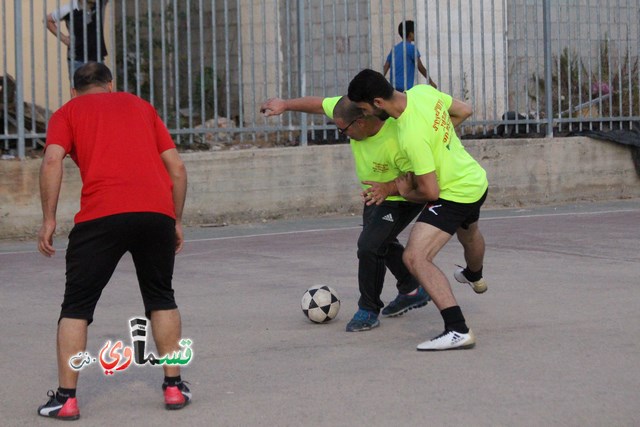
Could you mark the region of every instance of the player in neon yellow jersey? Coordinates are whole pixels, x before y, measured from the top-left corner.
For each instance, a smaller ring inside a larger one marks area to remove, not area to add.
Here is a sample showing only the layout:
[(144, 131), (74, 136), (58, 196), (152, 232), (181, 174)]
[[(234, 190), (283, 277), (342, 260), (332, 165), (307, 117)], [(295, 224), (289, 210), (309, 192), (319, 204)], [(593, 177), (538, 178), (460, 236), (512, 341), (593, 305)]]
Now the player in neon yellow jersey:
[(428, 203), (412, 229), (403, 259), (411, 272), (432, 297), (444, 320), (446, 330), (440, 335), (418, 345), (417, 349), (425, 351), (471, 348), (475, 345), (475, 336), (468, 327), (446, 277), (432, 260), (455, 233), (463, 246), (467, 268), (455, 270), (454, 276), (458, 281), (470, 284), (476, 293), (486, 292), (487, 287), (482, 275), (485, 248), (484, 239), (478, 228), (480, 209), (486, 198), (488, 186), (485, 170), (467, 153), (455, 132), (455, 127), (472, 114), (471, 107), (427, 85), (417, 85), (404, 93), (394, 90), (382, 74), (366, 68), (353, 78), (348, 87), (348, 97), (367, 114), (396, 119), (401, 149), (410, 160), (415, 175), (411, 181), (404, 177), (396, 180), (398, 190), (407, 200)]
[[(349, 136), (357, 175), (362, 183), (363, 208), (363, 229), (358, 240), (358, 256), (359, 260), (358, 277), (360, 296), (358, 303), (359, 308), (345, 329), (351, 332), (369, 330), (379, 325), (378, 315), (384, 304), (380, 300), (386, 269), (390, 270), (397, 280), (398, 296), (382, 310), (382, 315), (392, 317), (400, 315), (411, 309), (426, 305), (430, 297), (408, 271), (402, 260), (404, 248), (397, 239), (398, 234), (407, 227), (425, 205), (407, 201), (397, 194), (394, 179), (409, 170), (409, 162), (399, 150), (395, 120), (391, 119), (383, 121), (375, 117), (363, 117), (361, 111), (345, 97), (304, 97), (286, 100), (276, 98), (266, 101), (261, 107), (261, 112), (268, 116), (279, 115), (286, 111), (298, 111), (316, 114), (325, 114), (335, 122), (339, 133)], [(370, 182), (386, 182), (375, 195), (370, 192)], [(396, 196), (388, 194), (395, 192)]]

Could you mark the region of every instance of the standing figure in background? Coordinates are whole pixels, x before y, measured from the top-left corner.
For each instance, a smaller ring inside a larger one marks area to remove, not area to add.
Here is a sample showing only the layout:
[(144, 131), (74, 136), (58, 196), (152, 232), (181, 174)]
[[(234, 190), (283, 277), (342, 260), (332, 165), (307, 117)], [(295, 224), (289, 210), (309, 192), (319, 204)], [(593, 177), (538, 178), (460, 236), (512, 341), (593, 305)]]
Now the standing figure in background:
[[(51, 33), (60, 38), (60, 41), (68, 47), (67, 57), (69, 70), (69, 77), (72, 84), (75, 71), (84, 64), (90, 61), (103, 62), (107, 52), (104, 37), (104, 20), (105, 8), (108, 0), (74, 0), (60, 7), (47, 15), (47, 28)], [(62, 32), (58, 25), (62, 20), (66, 23), (68, 34)]]
[(430, 78), (425, 67), (420, 58), (420, 54), (413, 43), (415, 39), (414, 28), (414, 21), (408, 20), (400, 23), (398, 27), (398, 33), (403, 40), (393, 47), (389, 54), (383, 67), (383, 76), (391, 69), (390, 80), (395, 89), (402, 92), (409, 89), (414, 86), (415, 68), (417, 63), (418, 70), (428, 81), (430, 85), (437, 89), (435, 82)]

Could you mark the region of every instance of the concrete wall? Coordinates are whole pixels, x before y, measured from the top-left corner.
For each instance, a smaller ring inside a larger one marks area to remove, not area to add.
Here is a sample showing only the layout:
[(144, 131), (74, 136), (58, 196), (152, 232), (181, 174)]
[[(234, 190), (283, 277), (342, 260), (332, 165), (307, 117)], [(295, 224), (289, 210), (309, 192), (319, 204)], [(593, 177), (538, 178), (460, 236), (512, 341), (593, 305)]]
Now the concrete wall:
[[(334, 212), (360, 212), (359, 187), (353, 171), (351, 152), (348, 145), (333, 145), (238, 151), (183, 153), (189, 173), (189, 190), (184, 219), (187, 224), (217, 224), (273, 218), (315, 215)], [(602, 200), (640, 197), (640, 179), (634, 169), (629, 148), (621, 145), (584, 138), (500, 140), (464, 141), (469, 151), (487, 170), (491, 185), (487, 206), (493, 208), (570, 202), (580, 200)], [(41, 217), (38, 183), (40, 161), (32, 159), (23, 161), (0, 161), (0, 238), (19, 237), (33, 237), (39, 228)], [(72, 219), (79, 206), (80, 180), (76, 166), (67, 159), (58, 211), (58, 232), (66, 232), (72, 224)]]

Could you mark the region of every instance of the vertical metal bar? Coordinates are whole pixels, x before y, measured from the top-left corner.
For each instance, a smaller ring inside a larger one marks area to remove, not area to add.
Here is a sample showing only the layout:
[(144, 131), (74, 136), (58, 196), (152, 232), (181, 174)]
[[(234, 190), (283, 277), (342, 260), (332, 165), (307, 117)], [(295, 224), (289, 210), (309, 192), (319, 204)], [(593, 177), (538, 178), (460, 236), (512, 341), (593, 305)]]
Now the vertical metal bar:
[[(228, 0), (224, 0), (224, 28), (225, 40), (224, 38), (225, 46), (225, 93), (226, 113), (228, 121), (232, 120), (231, 119), (231, 110), (230, 95), (231, 91), (230, 86), (230, 62), (229, 21), (229, 12), (228, 14), (229, 7)], [(227, 141), (230, 142), (231, 140), (231, 133), (227, 131)]]
[[(356, 26), (355, 24), (356, 32), (356, 41), (357, 47), (356, 45), (357, 65), (357, 70), (362, 70), (361, 61), (361, 52), (360, 29), (360, 22), (361, 22), (359, 10), (359, 1), (356, 0), (354, 3), (355, 5), (355, 12)], [(313, 58), (313, 55), (310, 56)]]
[[(18, 159), (24, 159), (25, 157), (24, 99), (24, 84), (23, 61), (23, 51), (22, 4), (21, 0), (14, 2), (15, 47), (16, 87), (16, 109), (17, 131), (17, 139)], [(2, 87), (6, 90), (6, 86)]]
[[(435, 17), (436, 27), (436, 50), (437, 54), (436, 57), (438, 58), (437, 62), (437, 74), (440, 79), (442, 78), (442, 68), (441, 66), (442, 62), (439, 58), (440, 58), (441, 46), (441, 38), (440, 34), (441, 30), (440, 25), (440, 7), (439, 9), (440, 2), (436, 1), (435, 13), (436, 19)], [(442, 91), (444, 88), (439, 80), (437, 84)]]
[[(485, 52), (485, 25), (484, 0), (480, 0), (480, 41), (481, 45), (480, 49), (481, 69), (481, 85), (483, 109), (483, 117), (485, 121), (488, 117), (487, 106), (486, 79), (486, 61), (483, 59), (486, 57)], [(483, 127), (483, 135), (487, 136), (487, 126), (486, 123)], [(495, 67), (495, 61), (491, 61), (494, 63)]]
[[(451, 6), (450, 2), (447, 2), (446, 17), (447, 15), (447, 29), (448, 27), (447, 36), (447, 42), (450, 52), (451, 50), (452, 43), (451, 26)], [(451, 59), (448, 63), (449, 83), (449, 93), (453, 94), (454, 92), (453, 83), (453, 79), (452, 62)]]
[[(324, 36), (322, 39), (321, 54), (323, 59), (324, 59), (321, 63), (322, 71), (321, 69), (322, 81), (322, 92), (323, 96), (327, 96), (327, 81), (326, 77), (327, 71), (326, 62), (326, 44)], [(326, 33), (325, 18), (324, 1), (320, 1), (320, 10), (322, 30), (323, 34)], [(322, 139), (325, 140), (327, 139), (327, 129), (323, 129), (322, 134)], [(325, 125), (327, 124), (326, 116), (322, 115), (322, 124)]]
[[(525, 108), (528, 104), (529, 95), (528, 90), (528, 84), (527, 78), (529, 75), (529, 33), (530, 23), (532, 20), (529, 14), (529, 7), (526, 3), (523, 7), (524, 11), (524, 24), (523, 22), (524, 31), (523, 42), (525, 47), (524, 52), (525, 59), (524, 63), (525, 71), (524, 76), (525, 76), (523, 84), (524, 84), (524, 99), (521, 104), (520, 102), (517, 103), (518, 107), (517, 112), (521, 111), (521, 108)], [(528, 133), (530, 125), (527, 122), (525, 125), (525, 133)], [(518, 115), (516, 115), (516, 119), (518, 119)]]
[[(573, 104), (573, 92), (572, 88), (573, 80), (572, 58), (573, 54), (571, 48), (567, 46), (567, 86), (569, 119), (572, 119), (574, 117)], [(570, 6), (566, 8), (567, 16), (566, 31), (568, 42), (568, 46), (572, 46), (571, 33), (571, 17), (572, 15)], [(569, 132), (573, 130), (573, 123), (569, 120), (568, 125)]]
[[(539, 30), (540, 22), (539, 15), (540, 5), (535, 5), (535, 34), (536, 46), (535, 50), (536, 66), (536, 71), (534, 76), (535, 94), (535, 118), (539, 119), (540, 115), (540, 95), (539, 78), (540, 78), (538, 70), (539, 70), (539, 62), (540, 54), (539, 50), (540, 44), (539, 42), (540, 38)], [(536, 132), (540, 134), (541, 126), (539, 120), (538, 120), (536, 124)]]
[(408, 72), (407, 61), (408, 61), (407, 54), (407, 45), (406, 38), (407, 34), (406, 23), (406, 0), (402, 0), (402, 15), (403, 37), (403, 56), (402, 60), (403, 64), (404, 84), (404, 90), (406, 91), (408, 88), (408, 75), (407, 70)]
[[(179, 14), (178, 9), (177, 0), (173, 0), (173, 45), (174, 67), (174, 96), (175, 118), (175, 122), (176, 130), (181, 130), (180, 100), (180, 72), (179, 49), (179, 31), (178, 20)], [(181, 134), (177, 132), (176, 138), (179, 145), (181, 142)]]
[[(256, 92), (255, 88), (256, 84), (255, 71), (256, 66), (255, 59), (255, 46), (256, 42), (255, 40), (254, 29), (255, 23), (254, 16), (255, 8), (251, 8), (250, 12), (249, 23), (249, 31), (250, 43), (251, 55), (250, 53), (251, 61), (250, 71), (251, 77), (251, 87), (252, 105), (257, 105), (256, 98)], [(254, 127), (257, 125), (256, 108), (251, 109), (252, 117), (252, 124)], [(255, 136), (255, 132), (252, 132), (252, 142), (256, 140)], [(263, 39), (263, 44), (265, 41)], [(264, 21), (264, 15), (263, 18)]]
[(552, 76), (551, 33), (551, 19), (550, 0), (544, 0), (543, 2), (544, 48), (545, 78), (546, 84), (545, 83), (546, 101), (546, 119), (547, 124), (546, 137), (549, 138), (553, 137), (553, 106), (551, 82), (552, 82)]
[[(239, 119), (238, 126), (240, 128), (244, 126), (243, 91), (244, 82), (243, 81), (243, 68), (242, 53), (243, 49), (242, 38), (242, 17), (240, 0), (236, 0), (237, 20), (237, 42), (239, 47), (238, 52), (238, 57), (237, 61), (238, 65), (238, 74), (239, 78), (238, 83), (238, 105), (239, 109), (238, 114)], [(240, 141), (244, 142), (244, 133), (240, 131)]]
[[(636, 17), (635, 21), (636, 25), (636, 36), (635, 40), (636, 44), (636, 57), (640, 57), (640, 23), (640, 8), (637, 4), (636, 9)], [(640, 115), (640, 73), (636, 73), (637, 75), (638, 95), (637, 93), (638, 105), (638, 111), (637, 115)]]
[(87, 3), (86, 0), (82, 0), (82, 19), (83, 41), (83, 62), (87, 63), (89, 59), (88, 54), (88, 30), (87, 25), (88, 27), (87, 17), (90, 12), (87, 7)]
[[(476, 106), (475, 91), (475, 62), (474, 58), (475, 52), (474, 39), (475, 37), (473, 29), (474, 29), (473, 23), (474, 21), (473, 5), (473, 1), (469, 0), (469, 23), (470, 45), (469, 60), (470, 66), (471, 80), (469, 86), (470, 95), (470, 99), (471, 105)], [(472, 128), (471, 132), (475, 135), (475, 131)], [(482, 33), (481, 38), (485, 36)]]
[[(597, 58), (598, 74), (598, 80), (597, 84), (598, 94), (598, 98), (601, 99), (602, 93), (601, 89), (602, 77), (602, 43), (600, 40), (598, 43), (598, 54)], [(601, 101), (598, 103), (599, 107), (599, 115), (602, 119), (603, 113), (603, 102)], [(597, 29), (602, 28), (600, 20), (600, 13), (596, 13), (597, 21)], [(599, 130), (603, 130), (603, 122), (599, 120)]]
[[(2, 92), (3, 96), (3, 123), (4, 135), (8, 135), (9, 131), (8, 120), (8, 91), (6, 90), (8, 78), (7, 77), (7, 65), (8, 61), (7, 56), (7, 43), (6, 6), (5, 2), (2, 2), (2, 38), (3, 42), (2, 49), (3, 66), (2, 70), (3, 90)], [(4, 139), (4, 148), (5, 150), (9, 149), (9, 139)]]
[(109, 32), (110, 45), (114, 51), (109, 55), (110, 61), (110, 69), (115, 72), (116, 68), (116, 59), (117, 55), (115, 51), (116, 49), (116, 24), (115, 26), (116, 18), (116, 6), (115, 1), (113, 1), (110, 8), (111, 14), (111, 23), (110, 27)]
[[(393, 82), (394, 88), (397, 84), (396, 77), (395, 72), (396, 74), (396, 69), (398, 65), (396, 61), (395, 48), (395, 43), (391, 42), (391, 54), (390, 71), (389, 69), (390, 76), (389, 80)], [(395, 29), (395, 21), (394, 23), (395, 15), (395, 2), (390, 2), (391, 9), (390, 12), (391, 27)], [(394, 39), (392, 37), (392, 42)], [(403, 27), (404, 30), (404, 24)]]
[(167, 54), (167, 45), (166, 36), (167, 32), (166, 23), (166, 5), (165, 0), (161, 0), (160, 20), (161, 22), (160, 26), (161, 30), (161, 73), (162, 95), (162, 108), (163, 122), (168, 125), (168, 101), (167, 78), (166, 74), (167, 60), (166, 62)]
[(102, 45), (101, 41), (103, 36), (102, 34), (103, 10), (104, 9), (103, 2), (105, 0), (98, 0), (96, 4), (96, 43), (97, 61), (102, 62)]
[[(591, 5), (591, 0), (587, 0), (587, 23), (588, 21), (587, 30), (588, 48), (588, 74), (589, 82), (592, 83), (594, 82), (593, 75), (592, 52), (592, 38), (590, 37), (591, 31), (592, 22)], [(591, 102), (593, 101), (593, 86), (590, 84), (588, 87), (588, 101)], [(589, 120), (589, 130), (593, 130), (593, 121)]]
[[(306, 53), (304, 24), (304, 4), (303, 0), (297, 0), (297, 19), (298, 41), (298, 61), (300, 97), (306, 96), (306, 74), (305, 61)], [(300, 146), (307, 146), (307, 113), (301, 113), (301, 131)]]
[[(513, 14), (514, 42), (513, 50), (515, 54), (515, 65), (516, 70), (514, 78), (515, 100), (513, 108), (515, 114), (514, 117), (515, 121), (514, 125), (515, 133), (518, 134), (520, 129), (519, 124), (520, 96), (521, 89), (520, 88), (520, 74), (521, 72), (519, 59), (521, 54), (520, 46), (520, 38), (524, 32), (518, 22), (518, 13), (517, 9)], [(523, 26), (526, 28), (526, 5), (522, 4), (524, 20)]]
[[(504, 79), (504, 109), (505, 113), (510, 110), (509, 81), (509, 34), (513, 30), (509, 27), (508, 8), (509, 7), (508, 0), (506, 0), (502, 9), (502, 27), (506, 30), (503, 39), (503, 48), (504, 70), (505, 74)], [(515, 6), (512, 0), (511, 4), (515, 10)], [(502, 117), (506, 119), (507, 115)]]
[[(56, 39), (57, 41), (56, 45), (58, 52), (57, 62), (58, 70), (58, 105), (62, 105), (62, 43), (60, 43), (60, 27), (62, 24), (60, 20), (56, 28)], [(56, 9), (60, 9), (60, 0), (56, 0)], [(6, 25), (3, 25), (3, 28), (7, 28)], [(1, 3), (4, 5), (4, 2)]]
[[(266, 16), (267, 18), (266, 9), (266, 0), (262, 0), (261, 4), (263, 20), (262, 25), (263, 52), (263, 60), (264, 66), (262, 67), (263, 71), (263, 99), (267, 100), (268, 94), (268, 84), (267, 86), (268, 79), (267, 68), (268, 70), (267, 47), (267, 33), (266, 29), (267, 27)], [(265, 131), (263, 136), (266, 143), (268, 140), (268, 133)], [(277, 40), (274, 36), (274, 45)], [(274, 59), (274, 64), (278, 61)], [(325, 58), (324, 53), (322, 58)], [(324, 72), (323, 77), (324, 79)], [(324, 42), (323, 45), (324, 48)]]
[[(383, 0), (379, 0), (378, 9), (379, 10), (378, 17), (378, 28), (380, 31), (380, 51), (383, 56), (382, 62), (383, 64), (386, 62), (386, 58), (385, 54), (386, 52), (384, 42), (384, 33), (383, 28), (384, 30), (383, 19), (384, 14), (383, 11)], [(393, 69), (389, 70), (392, 74)], [(393, 44), (392, 47), (393, 49)]]
[(558, 6), (557, 11), (558, 20), (557, 25), (557, 44), (558, 48), (557, 52), (557, 74), (558, 78), (557, 87), (558, 98), (557, 102), (558, 116), (558, 127), (561, 132), (563, 130), (562, 111), (562, 82), (561, 75), (562, 71), (561, 66), (561, 57), (562, 53), (561, 38), (560, 28), (561, 30), (561, 6)]
[[(427, 2), (425, 2), (424, 13), (425, 42), (425, 56), (424, 63), (427, 70), (427, 75), (428, 77), (426, 82), (428, 85), (429, 79), (434, 74), (430, 71), (432, 70), (431, 63), (430, 58), (431, 60), (431, 52), (429, 32), (430, 25), (429, 24), (429, 6)], [(417, 4), (416, 6), (416, 15), (417, 13)]]
[[(36, 103), (35, 62), (35, 42), (34, 38), (35, 34), (34, 27), (34, 9), (33, 0), (30, 0), (29, 5), (29, 14), (30, 44), (30, 57), (31, 65), (30, 69), (31, 87), (31, 128), (31, 135), (37, 133), (36, 124), (36, 112), (35, 107)], [(31, 139), (31, 148), (35, 148), (37, 138), (33, 137)]]
[(200, 121), (203, 126), (206, 121), (205, 96), (205, 88), (206, 80), (204, 64), (205, 60), (204, 47), (204, 21), (203, 0), (198, 0), (198, 22), (199, 44), (199, 63), (200, 67), (199, 71), (200, 75)]
[[(42, 44), (45, 48), (43, 49), (44, 69), (49, 69), (49, 61), (47, 45), (47, 39), (48, 31), (46, 26), (47, 6), (46, 2), (42, 2), (43, 9), (42, 10), (45, 20), (43, 20), (43, 35)], [(49, 79), (44, 79), (45, 105), (45, 122), (48, 122), (50, 113), (49, 85)]]
[[(367, 41), (367, 63), (369, 66), (373, 65), (372, 52), (373, 43), (372, 36), (372, 19), (370, 19), (371, 15), (371, 1), (367, 1), (367, 11), (366, 15), (368, 24)], [(324, 61), (323, 64), (324, 66)]]
[[(631, 6), (627, 0), (627, 67), (629, 99), (629, 117), (633, 117), (633, 87), (631, 83), (631, 80), (633, 72), (633, 66), (631, 63), (631, 26), (632, 22), (631, 17)], [(629, 130), (633, 129), (633, 121), (629, 118)]]
[(155, 106), (155, 85), (154, 66), (155, 68), (154, 59), (154, 36), (153, 32), (154, 24), (153, 19), (152, 4), (152, 0), (147, 0), (147, 18), (148, 40), (148, 50), (149, 72), (149, 102)]
[[(310, 27), (310, 30), (305, 32), (308, 37), (306, 43), (310, 46), (310, 50), (312, 53), (309, 57), (309, 73), (311, 77), (310, 81), (313, 94), (315, 92), (314, 69), (314, 57), (313, 52), (314, 48), (313, 39), (313, 29), (311, 28), (314, 24), (313, 13), (313, 8), (310, 0), (306, 0), (305, 7), (308, 17), (304, 19)], [(308, 121), (310, 121), (311, 133), (312, 137), (311, 138), (312, 142), (316, 138), (315, 123), (316, 114), (312, 114), (308, 116)]]
[[(212, 82), (214, 89), (214, 109), (213, 113), (215, 126), (219, 127), (219, 105), (218, 101), (219, 97), (218, 76), (217, 49), (217, 37), (216, 33), (217, 21), (217, 13), (215, 0), (211, 0), (211, 17), (212, 23), (211, 27), (213, 51), (212, 60)], [(218, 141), (219, 134), (215, 132), (215, 141)]]
[[(622, 27), (621, 4), (621, 0), (618, 0), (618, 4), (617, 11), (618, 15), (617, 19), (619, 24), (618, 27), (618, 67), (618, 91), (620, 95), (619, 98), (618, 112), (617, 116), (622, 117), (623, 115), (623, 96), (624, 96), (622, 79), (623, 81), (622, 72), (622, 59), (621, 55), (622, 47), (620, 45), (622, 41)], [(619, 121), (619, 129), (622, 129), (623, 123), (621, 119)]]
[[(497, 86), (497, 66), (496, 61), (492, 61), (493, 81), (493, 117), (497, 118), (498, 114), (497, 109), (497, 99), (498, 95)], [(496, 32), (497, 34), (495, 18), (496, 14), (495, 9), (495, 5), (493, 1), (491, 1), (491, 19), (492, 51), (494, 58), (496, 53)], [(498, 125), (494, 125), (494, 135), (497, 134)], [(503, 5), (503, 10), (506, 6), (506, 1)], [(503, 41), (503, 46), (505, 44)], [(483, 63), (485, 62), (483, 59)]]
[[(283, 66), (283, 62), (281, 59), (281, 52), (280, 48), (282, 44), (281, 19), (280, 14), (280, 8), (277, 0), (275, 0), (275, 13), (276, 27), (278, 31), (275, 38), (274, 49), (274, 59), (276, 63), (275, 71), (276, 79), (276, 97), (282, 97), (282, 91), (283, 87), (281, 80), (281, 67)], [(283, 116), (278, 116), (278, 124), (282, 126), (283, 120)], [(281, 134), (279, 129), (276, 134), (276, 139), (280, 142)], [(334, 47), (335, 45), (335, 31), (334, 33)]]
[[(461, 85), (460, 90), (460, 94), (461, 94), (460, 98), (466, 98), (464, 93), (466, 89), (466, 74), (464, 68), (464, 56), (462, 35), (462, 31), (458, 31), (459, 56), (460, 66), (460, 81)], [(461, 26), (462, 24), (461, 1), (459, 1), (457, 5), (458, 15), (458, 22)]]
[(134, 0), (134, 19), (135, 49), (136, 55), (135, 60), (136, 74), (135, 78), (136, 84), (136, 95), (141, 97), (141, 73), (140, 62), (141, 58), (140, 45), (140, 34), (139, 25), (140, 21), (139, 4), (139, 0)]
[(128, 40), (126, 31), (127, 27), (127, 20), (125, 0), (123, 0), (121, 9), (122, 29), (122, 47), (123, 51), (122, 55), (123, 59), (123, 80), (124, 78), (123, 87), (125, 92), (129, 91), (128, 90), (128, 45), (127, 47)]
[[(607, 32), (607, 47), (608, 45), (607, 54), (607, 84), (609, 88), (610, 94), (612, 89), (612, 76), (611, 45), (611, 34)], [(609, 116), (610, 120), (613, 116), (613, 96), (609, 96)], [(607, 24), (610, 25), (612, 24), (611, 11), (611, 7), (607, 7)], [(613, 121), (611, 120), (609, 122), (609, 129), (612, 129), (613, 125)]]
[[(582, 55), (577, 55), (577, 62), (578, 84), (577, 88), (578, 94), (578, 100), (577, 102), (579, 106), (583, 103), (582, 94)], [(580, 32), (582, 25), (581, 26), (580, 14), (582, 6), (578, 5), (574, 10), (577, 15), (574, 33), (575, 35), (571, 43), (569, 43), (573, 46), (578, 44), (575, 42), (579, 43), (580, 39)], [(578, 129), (582, 132), (582, 122), (578, 122)], [(580, 112), (577, 114), (580, 115)]]
[[(192, 66), (192, 37), (191, 14), (191, 7), (192, 5), (191, 0), (186, 0), (186, 19), (187, 27), (186, 31), (187, 39), (187, 93), (188, 125), (189, 129), (193, 130), (193, 90), (192, 77), (193, 73)], [(193, 132), (189, 131), (189, 145), (193, 144)]]

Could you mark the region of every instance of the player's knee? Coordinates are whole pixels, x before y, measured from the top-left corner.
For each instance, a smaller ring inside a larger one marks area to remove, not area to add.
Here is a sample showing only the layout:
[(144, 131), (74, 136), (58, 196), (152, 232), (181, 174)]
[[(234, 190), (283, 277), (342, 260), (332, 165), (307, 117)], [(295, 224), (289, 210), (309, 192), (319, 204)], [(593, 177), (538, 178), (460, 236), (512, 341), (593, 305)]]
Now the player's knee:
[(416, 270), (416, 265), (418, 260), (417, 255), (415, 251), (408, 249), (404, 250), (402, 258), (405, 265), (410, 272), (415, 275), (414, 273)]
[(380, 242), (375, 241), (371, 239), (359, 239), (358, 244), (358, 248), (357, 252), (358, 254), (358, 258), (369, 256), (383, 256), (386, 254), (387, 248), (385, 245), (380, 244)]

